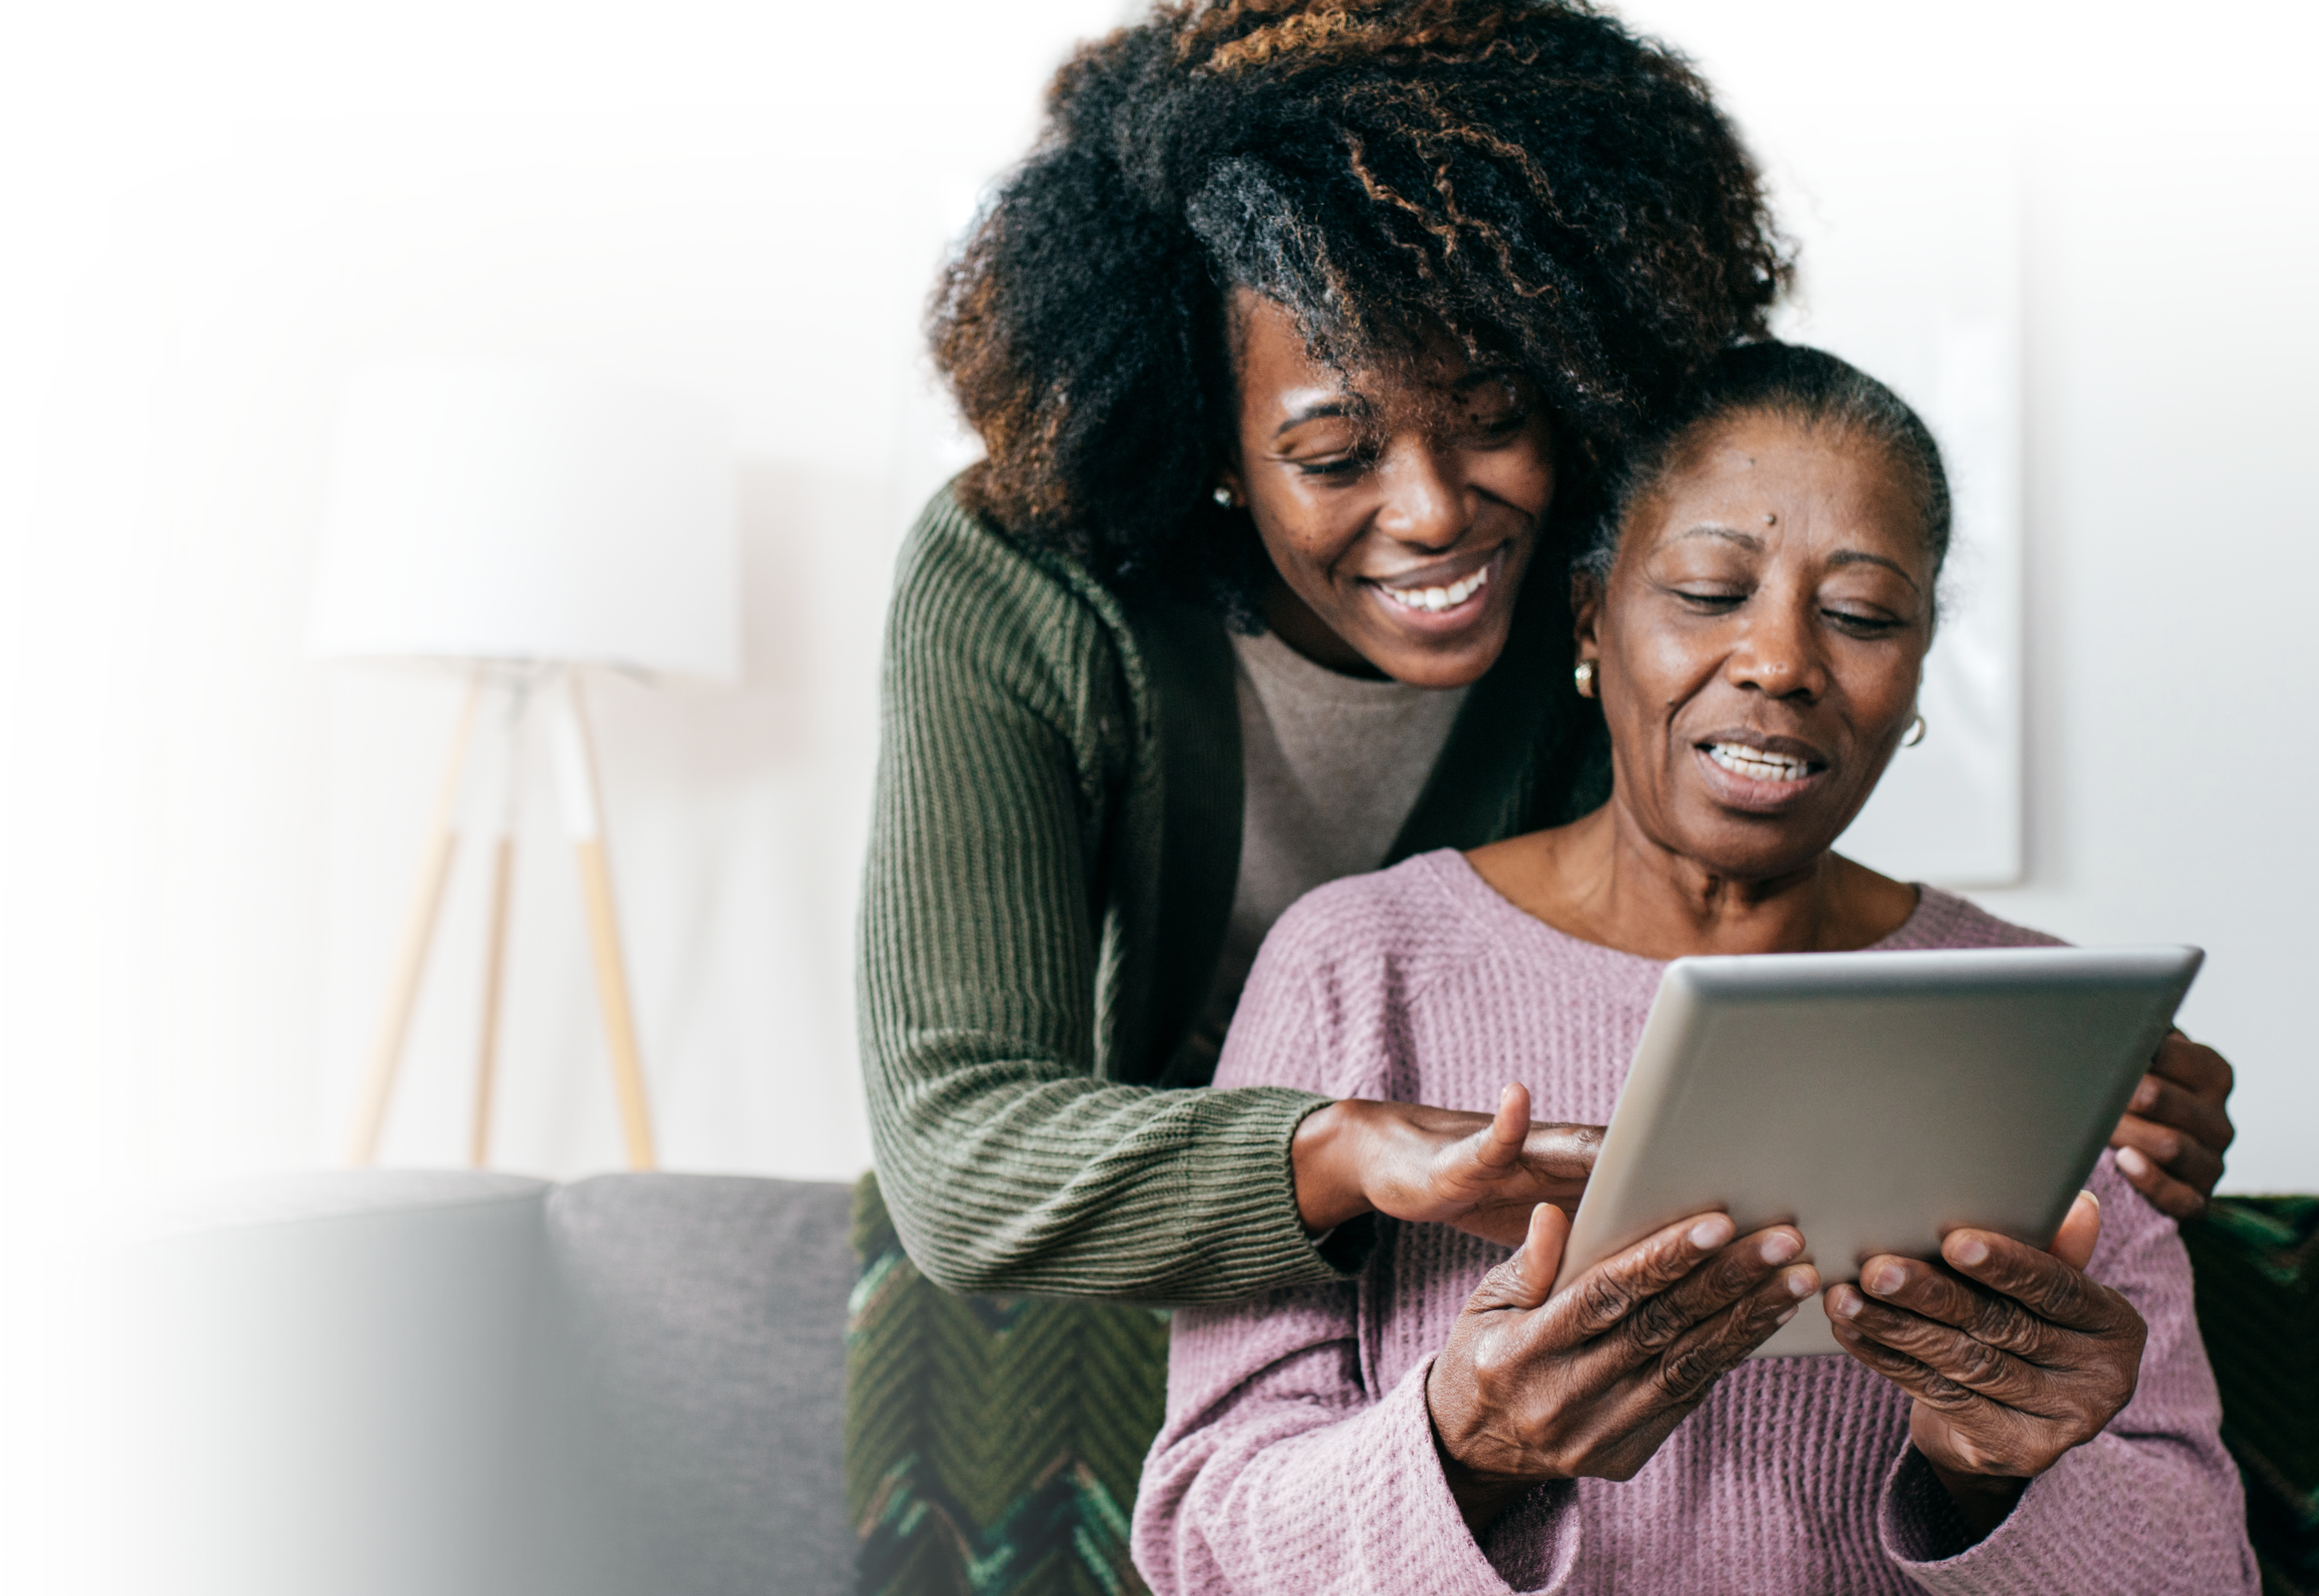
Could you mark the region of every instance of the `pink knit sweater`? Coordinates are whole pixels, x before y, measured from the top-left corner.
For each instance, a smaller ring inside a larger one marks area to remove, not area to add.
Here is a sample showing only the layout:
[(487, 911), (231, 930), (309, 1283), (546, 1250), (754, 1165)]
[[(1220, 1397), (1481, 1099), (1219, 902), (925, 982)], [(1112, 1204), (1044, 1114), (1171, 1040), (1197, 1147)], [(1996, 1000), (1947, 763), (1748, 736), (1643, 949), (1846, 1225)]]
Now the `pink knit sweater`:
[[(1176, 1315), (1166, 1424), (1146, 1464), (1133, 1528), (1135, 1562), (1160, 1596), (1325, 1592), (2225, 1592), (2257, 1589), (2237, 1476), (2218, 1439), (2219, 1402), (2193, 1320), (2188, 1259), (2172, 1226), (2118, 1177), (2106, 1154), (2092, 1178), (2105, 1222), (2089, 1272), (2132, 1299), (2150, 1327), (2137, 1394), (2104, 1432), (2033, 1482), (2005, 1524), (1969, 1548), (1942, 1490), (1908, 1441), (1908, 1398), (1843, 1355), (1753, 1360), (1725, 1376), (1630, 1483), (1587, 1480), (1539, 1486), (1475, 1543), (1442, 1476), (1424, 1400), (1425, 1375), (1466, 1297), (1506, 1250), (1439, 1226), (1387, 1223), (1358, 1281)], [(1284, 916), (1264, 946), (1232, 1025), (1216, 1085), (1270, 1084), (1487, 1111), (1508, 1078), (1524, 1078), (1541, 1119), (1606, 1123), (1663, 966), (1558, 933), (1497, 897), (1453, 851), (1316, 890)], [(1882, 948), (2016, 946), (2052, 942), (1927, 888), (1916, 913)]]

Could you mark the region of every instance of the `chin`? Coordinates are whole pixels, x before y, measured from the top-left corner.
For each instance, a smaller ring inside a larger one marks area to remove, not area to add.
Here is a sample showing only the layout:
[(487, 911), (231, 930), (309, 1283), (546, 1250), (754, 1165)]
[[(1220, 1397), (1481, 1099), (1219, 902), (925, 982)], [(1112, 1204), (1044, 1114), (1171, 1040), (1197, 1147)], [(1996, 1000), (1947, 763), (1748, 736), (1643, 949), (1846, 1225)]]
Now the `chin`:
[(1510, 617), (1486, 621), (1467, 635), (1447, 643), (1426, 646), (1399, 637), (1377, 640), (1379, 646), (1362, 650), (1371, 663), (1394, 679), (1416, 686), (1442, 690), (1468, 686), (1486, 673), (1502, 654), (1511, 628)]

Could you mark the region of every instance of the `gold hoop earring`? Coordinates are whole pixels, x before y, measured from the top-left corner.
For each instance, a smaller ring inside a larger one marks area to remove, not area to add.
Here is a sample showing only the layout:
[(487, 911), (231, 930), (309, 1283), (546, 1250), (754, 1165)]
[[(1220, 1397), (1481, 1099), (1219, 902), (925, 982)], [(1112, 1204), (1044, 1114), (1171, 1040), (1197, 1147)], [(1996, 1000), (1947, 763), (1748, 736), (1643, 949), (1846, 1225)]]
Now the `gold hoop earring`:
[(1926, 719), (1919, 712), (1914, 717), (1911, 725), (1901, 744), (1902, 747), (1913, 747), (1924, 742), (1927, 728)]
[(1575, 668), (1574, 680), (1576, 691), (1581, 697), (1591, 699), (1595, 697), (1598, 668), (1595, 661), (1581, 661)]

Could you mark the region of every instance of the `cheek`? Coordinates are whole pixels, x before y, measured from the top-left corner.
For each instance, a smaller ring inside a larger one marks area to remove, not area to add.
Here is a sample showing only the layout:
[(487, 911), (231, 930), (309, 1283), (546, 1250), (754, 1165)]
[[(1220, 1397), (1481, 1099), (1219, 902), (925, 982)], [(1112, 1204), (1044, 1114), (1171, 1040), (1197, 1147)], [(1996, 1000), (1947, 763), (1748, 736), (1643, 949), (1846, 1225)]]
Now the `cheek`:
[(1605, 654), (1622, 681), (1624, 694), (1638, 710), (1659, 714), (1692, 698), (1713, 675), (1727, 650), (1716, 636), (1677, 627), (1639, 625), (1629, 628), (1607, 630), (1603, 639)]
[(1542, 517), (1552, 500), (1557, 482), (1550, 454), (1539, 449), (1504, 449), (1469, 457), (1469, 478), (1496, 498), (1534, 517)]

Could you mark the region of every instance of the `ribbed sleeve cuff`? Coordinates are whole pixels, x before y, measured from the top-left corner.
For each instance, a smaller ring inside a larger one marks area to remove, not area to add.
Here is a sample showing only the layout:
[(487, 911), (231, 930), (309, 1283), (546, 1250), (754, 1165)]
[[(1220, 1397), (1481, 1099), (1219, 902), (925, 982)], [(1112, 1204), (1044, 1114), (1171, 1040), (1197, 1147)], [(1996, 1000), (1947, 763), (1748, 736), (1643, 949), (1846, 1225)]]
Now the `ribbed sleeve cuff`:
[(1333, 1101), (1326, 1096), (1283, 1087), (1207, 1088), (1182, 1162), (1186, 1185), (1181, 1208), (1205, 1265), (1198, 1295), (1204, 1301), (1229, 1301), (1278, 1288), (1337, 1283), (1360, 1271), (1374, 1243), (1374, 1224), (1358, 1220), (1316, 1238), (1305, 1232), (1296, 1204), (1292, 1153), (1293, 1136), (1304, 1119)]
[(1566, 1511), (1572, 1497), (1567, 1484), (1535, 1490), (1477, 1543), (1467, 1529), (1440, 1462), (1426, 1395), (1431, 1358), (1411, 1370), (1379, 1403), (1374, 1415), (1383, 1436), (1369, 1467), (1400, 1487), (1382, 1492), (1380, 1502), (1398, 1510), (1364, 1530), (1369, 1573), (1380, 1577), (1367, 1589), (1454, 1592), (1460, 1596), (1536, 1596), (1565, 1588), (1577, 1552), (1575, 1516)]
[(2126, 1505), (2103, 1488), (2099, 1461), (2081, 1447), (2028, 1484), (2006, 1520), (1973, 1544), (1952, 1501), (1923, 1456), (1909, 1446), (1889, 1475), (1879, 1507), (1880, 1533), (1884, 1549), (1900, 1571), (1934, 1596), (2052, 1596), (2052, 1592), (2083, 1590), (2147, 1590), (2129, 1565), (2119, 1563), (2118, 1536), (2103, 1528)]

